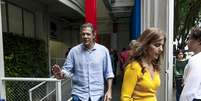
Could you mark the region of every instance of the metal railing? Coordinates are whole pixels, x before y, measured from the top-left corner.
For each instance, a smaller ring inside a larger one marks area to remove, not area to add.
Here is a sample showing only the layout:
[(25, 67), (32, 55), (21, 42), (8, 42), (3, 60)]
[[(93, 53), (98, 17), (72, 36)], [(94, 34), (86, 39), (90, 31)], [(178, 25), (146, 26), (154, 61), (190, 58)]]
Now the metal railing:
[(6, 90), (6, 101), (66, 101), (70, 98), (71, 84), (71, 83), (69, 79), (65, 80), (58, 80), (54, 78), (22, 78), (4, 77), (6, 78), (1, 78), (2, 82), (4, 82)]

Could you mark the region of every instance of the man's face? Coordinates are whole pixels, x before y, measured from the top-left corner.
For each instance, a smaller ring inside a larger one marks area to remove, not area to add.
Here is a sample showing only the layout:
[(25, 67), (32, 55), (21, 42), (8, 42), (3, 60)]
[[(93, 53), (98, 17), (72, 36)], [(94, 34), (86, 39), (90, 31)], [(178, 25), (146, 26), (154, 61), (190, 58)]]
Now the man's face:
[(83, 41), (83, 43), (86, 47), (90, 48), (94, 43), (95, 35), (95, 33), (93, 33), (91, 28), (89, 27), (85, 27), (87, 28), (83, 28), (81, 32), (81, 37)]
[(189, 49), (189, 51), (195, 52), (198, 48), (200, 46), (200, 42), (197, 40), (191, 37), (189, 37), (187, 41), (187, 45)]

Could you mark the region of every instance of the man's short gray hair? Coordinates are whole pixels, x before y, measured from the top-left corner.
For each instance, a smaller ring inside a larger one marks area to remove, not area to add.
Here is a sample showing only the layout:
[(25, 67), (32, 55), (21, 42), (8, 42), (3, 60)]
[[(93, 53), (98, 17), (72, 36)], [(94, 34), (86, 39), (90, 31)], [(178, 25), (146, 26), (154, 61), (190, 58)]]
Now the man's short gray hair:
[(93, 24), (89, 23), (84, 23), (82, 26), (81, 24), (80, 31), (81, 32), (83, 28), (87, 28), (88, 27), (92, 29), (92, 33), (94, 33), (94, 29)]

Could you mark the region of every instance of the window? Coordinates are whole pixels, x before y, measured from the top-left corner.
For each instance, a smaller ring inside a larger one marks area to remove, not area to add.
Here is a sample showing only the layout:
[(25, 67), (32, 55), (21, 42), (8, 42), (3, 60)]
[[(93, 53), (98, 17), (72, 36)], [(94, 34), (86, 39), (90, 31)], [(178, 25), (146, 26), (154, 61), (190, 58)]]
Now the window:
[(8, 4), (8, 23), (9, 27), (8, 25), (9, 29), (9, 32), (17, 33), (18, 34), (22, 34), (23, 33), (22, 18), (22, 9), (18, 7), (11, 4)]
[(34, 15), (33, 14), (29, 12), (24, 10), (23, 12), (24, 24), (24, 36), (29, 37), (34, 37), (34, 31), (35, 33), (34, 26)]
[(34, 13), (23, 8), (18, 6), (19, 5), (13, 4), (12, 3), (5, 1), (7, 2), (3, 1), (5, 2), (4, 6), (2, 6), (2, 10), (3, 14), (2, 12), (3, 31), (6, 32), (10, 32), (21, 35), (28, 37), (33, 37), (34, 39), (35, 35), (35, 17)]

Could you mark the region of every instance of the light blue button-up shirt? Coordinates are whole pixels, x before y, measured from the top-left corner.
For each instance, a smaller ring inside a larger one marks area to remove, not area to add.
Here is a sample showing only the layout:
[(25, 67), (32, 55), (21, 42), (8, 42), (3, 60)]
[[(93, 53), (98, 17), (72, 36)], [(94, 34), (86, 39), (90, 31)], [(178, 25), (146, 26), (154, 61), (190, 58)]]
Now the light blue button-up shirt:
[(74, 94), (78, 96), (82, 101), (88, 101), (90, 97), (91, 101), (98, 101), (104, 94), (104, 80), (109, 78), (113, 78), (114, 76), (112, 69), (111, 61), (108, 49), (103, 46), (99, 44), (95, 43), (94, 47), (91, 49), (89, 49), (85, 48), (83, 44), (80, 44), (72, 48), (69, 53), (67, 57), (63, 66), (63, 70), (65, 74), (65, 76), (71, 77), (73, 86), (72, 87), (72, 94)]

